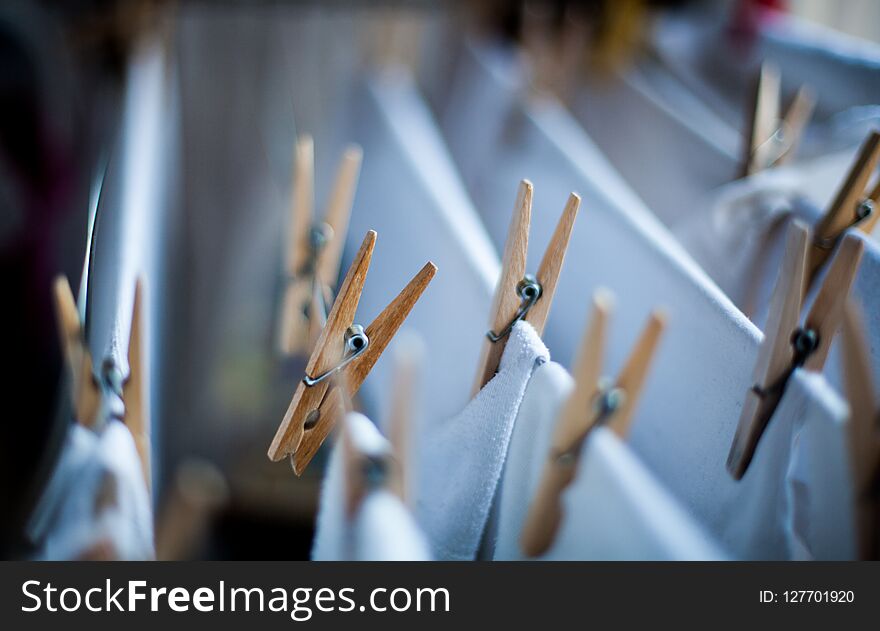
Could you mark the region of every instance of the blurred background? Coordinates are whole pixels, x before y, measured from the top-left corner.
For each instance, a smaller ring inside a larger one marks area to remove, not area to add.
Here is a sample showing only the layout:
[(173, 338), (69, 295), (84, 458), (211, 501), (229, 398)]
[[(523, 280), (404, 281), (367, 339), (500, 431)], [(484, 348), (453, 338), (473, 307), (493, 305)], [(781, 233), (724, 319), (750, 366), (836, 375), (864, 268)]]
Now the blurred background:
[[(314, 136), (316, 208), (322, 208), (358, 101), (353, 88), (361, 75), (378, 66), (406, 67), (434, 114), (444, 105), (461, 39), (468, 36), (498, 39), (533, 56), (536, 84), (563, 97), (570, 85), (646, 59), (663, 61), (663, 34), (691, 33), (696, 44), (717, 23), (738, 35), (723, 71), (700, 77), (702, 94), (734, 129), (744, 129), (747, 101), (729, 87), (756, 69), (761, 28), (773, 28), (775, 15), (839, 33), (843, 39), (873, 51), (880, 38), (880, 3), (870, 0), (681, 1), (505, 2), (201, 1), (7, 0), (0, 9), (0, 264), (7, 368), (3, 393), (7, 409), (1, 435), (3, 557), (27, 557), (33, 551), (22, 531), (57, 459), (71, 415), (51, 294), (52, 278), (64, 273), (76, 290), (84, 270), (90, 211), (100, 211), (90, 279), (88, 345), (96, 362), (117, 354), (124, 366), (135, 277), (142, 275), (146, 286), (148, 398), (152, 429), (154, 503), (161, 545), (167, 558), (308, 558), (322, 466), (320, 457), (301, 479), (284, 463), (271, 463), (264, 454), (304, 368), (305, 358), (280, 357), (274, 349), (296, 134)], [(586, 26), (573, 73), (559, 73), (559, 58), (541, 53), (541, 46), (561, 42), (571, 14)], [(834, 94), (820, 94), (818, 119), (833, 115)], [(697, 62), (716, 53), (698, 47), (688, 52)], [(687, 30), (656, 30), (671, 18)], [(382, 407), (368, 391), (360, 405)]]

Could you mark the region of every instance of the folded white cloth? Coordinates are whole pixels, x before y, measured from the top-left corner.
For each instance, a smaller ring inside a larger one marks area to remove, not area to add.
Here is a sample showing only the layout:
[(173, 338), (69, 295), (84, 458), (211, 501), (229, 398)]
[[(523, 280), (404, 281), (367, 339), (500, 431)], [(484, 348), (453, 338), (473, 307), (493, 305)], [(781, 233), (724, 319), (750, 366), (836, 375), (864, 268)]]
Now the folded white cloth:
[(108, 543), (114, 557), (123, 560), (148, 560), (154, 558), (153, 516), (149, 497), (134, 441), (128, 429), (120, 422), (112, 420), (99, 436), (77, 424), (71, 426), (61, 459), (48, 486), (41, 510), (46, 510), (40, 529), (44, 535), (37, 558), (52, 560), (68, 560), (80, 557), (99, 544)]
[(417, 518), (427, 534), (436, 557), (443, 560), (472, 560), (476, 558), (487, 523), (506, 455), (511, 433), (523, 394), (536, 367), (549, 359), (548, 351), (530, 324), (521, 321), (516, 324), (509, 336), (497, 373), (459, 414), (440, 423), (425, 424), (416, 437), (416, 454), (417, 478), (415, 492), (415, 509)]
[[(327, 561), (355, 560), (389, 561), (430, 560), (429, 546), (411, 514), (398, 497), (381, 487), (367, 492), (354, 516), (349, 520), (345, 513), (345, 476), (342, 444), (337, 441), (333, 448), (322, 485), (320, 502), (311, 559)], [(390, 454), (390, 445), (371, 421), (361, 414), (352, 412), (346, 415), (341, 421), (345, 426), (354, 449), (366, 456), (384, 457)]]

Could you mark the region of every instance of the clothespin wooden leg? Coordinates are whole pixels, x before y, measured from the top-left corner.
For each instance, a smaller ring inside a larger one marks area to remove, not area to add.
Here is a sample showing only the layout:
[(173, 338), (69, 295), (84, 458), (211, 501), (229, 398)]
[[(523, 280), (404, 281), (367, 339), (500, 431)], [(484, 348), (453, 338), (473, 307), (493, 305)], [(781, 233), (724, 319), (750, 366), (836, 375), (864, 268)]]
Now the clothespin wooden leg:
[(146, 384), (147, 376), (144, 353), (144, 295), (143, 282), (140, 278), (136, 281), (128, 351), (129, 375), (123, 386), (123, 400), (125, 404), (125, 423), (132, 435), (140, 458), (145, 482), (148, 490), (152, 489), (151, 466), (151, 436)]
[(766, 62), (762, 64), (755, 91), (754, 104), (751, 110), (751, 116), (747, 129), (747, 139), (745, 146), (743, 165), (743, 178), (761, 170), (761, 148), (774, 133), (779, 120), (780, 104), (780, 77), (778, 69), (772, 64)]
[(608, 422), (608, 427), (618, 435), (621, 439), (625, 439), (628, 434), (633, 415), (659, 341), (666, 326), (667, 317), (663, 310), (655, 310), (651, 314), (642, 334), (630, 355), (625, 366), (618, 377), (616, 385), (624, 394), (623, 401), (620, 407)]
[(541, 287), (541, 298), (530, 310), (525, 319), (533, 326), (538, 334), (542, 335), (550, 310), (574, 225), (578, 212), (581, 199), (577, 194), (571, 193), (539, 267), (537, 275), (537, 279)]
[(862, 219), (860, 213), (866, 200), (876, 205), (876, 200), (880, 195), (880, 186), (869, 194), (866, 193), (870, 179), (880, 161), (880, 132), (873, 131), (863, 144), (855, 161), (842, 185), (825, 215), (817, 224), (814, 233), (814, 243), (811, 249), (809, 267), (811, 284), (815, 279), (819, 270), (831, 255), (837, 242), (848, 227), (857, 224), (861, 230), (869, 232), (873, 229), (880, 209), (875, 207), (870, 215)]
[[(356, 393), (361, 385), (436, 273), (436, 266), (429, 261), (398, 295), (366, 329), (365, 334), (370, 341), (366, 350), (342, 371), (350, 393)], [(295, 449), (294, 470), (297, 475), (301, 475), (333, 428), (334, 423), (340, 412), (341, 400), (334, 387), (319, 408), (317, 415), (318, 420), (315, 425), (303, 433), (298, 445)]]
[(545, 552), (550, 546), (561, 523), (563, 515), (560, 494), (571, 482), (576, 474), (577, 457), (584, 439), (594, 425), (595, 416), (592, 412), (592, 403), (597, 392), (607, 333), (607, 324), (613, 301), (611, 294), (604, 290), (598, 290), (594, 296), (590, 325), (581, 345), (574, 371), (575, 383), (571, 394), (565, 404), (555, 428), (550, 453), (524, 524), (520, 540), (522, 551), (529, 556), (536, 556)]
[(754, 387), (747, 392), (727, 462), (727, 468), (734, 479), (741, 479), (753, 457), (756, 446), (769, 420), (768, 411), (772, 412), (782, 395), (772, 387), (787, 371), (793, 357), (790, 336), (797, 327), (804, 291), (809, 230), (800, 221), (793, 221), (788, 228), (784, 259), (775, 284), (768, 318), (755, 366), (752, 383), (763, 390), (763, 394), (756, 392)]
[(100, 393), (94, 378), (91, 354), (83, 339), (82, 328), (70, 285), (65, 277), (61, 276), (56, 278), (53, 289), (55, 308), (62, 348), (71, 378), (71, 390), (73, 409), (77, 422), (86, 427), (93, 427), (100, 407)]
[[(533, 185), (527, 180), (523, 180), (520, 184), (502, 260), (501, 276), (495, 291), (491, 313), (490, 325), (495, 332), (501, 332), (514, 317), (521, 305), (521, 298), (517, 295), (516, 286), (525, 277), (533, 192)], [(474, 395), (495, 375), (507, 341), (506, 336), (496, 342), (485, 340), (474, 390)]]

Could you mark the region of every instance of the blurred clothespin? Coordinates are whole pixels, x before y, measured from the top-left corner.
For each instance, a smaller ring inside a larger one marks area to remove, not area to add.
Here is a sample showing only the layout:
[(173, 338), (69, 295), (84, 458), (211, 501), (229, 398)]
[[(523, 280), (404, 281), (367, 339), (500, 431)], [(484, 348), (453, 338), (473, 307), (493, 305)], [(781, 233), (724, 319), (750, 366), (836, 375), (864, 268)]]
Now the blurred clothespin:
[(351, 395), (354, 395), (435, 274), (436, 266), (429, 261), (401, 292), (366, 329), (354, 324), (354, 317), (369, 267), (376, 239), (376, 233), (369, 230), (351, 265), (306, 367), (306, 375), (298, 386), (282, 422), (275, 435), (268, 450), (268, 457), (275, 462), (289, 455), (295, 472), (298, 476), (303, 472), (334, 425), (341, 411), (341, 393), (339, 388), (333, 386), (330, 379), (336, 372), (344, 372), (344, 378)]
[(815, 105), (815, 96), (812, 89), (805, 85), (800, 87), (784, 115), (780, 116), (781, 84), (778, 67), (766, 62), (761, 67), (749, 125), (747, 129), (747, 138), (743, 168), (743, 176), (748, 176), (770, 167), (784, 163), (792, 157), (813, 112)]
[(54, 282), (54, 298), (63, 350), (71, 381), (74, 414), (77, 422), (99, 432), (109, 420), (114, 419), (124, 422), (133, 436), (140, 457), (147, 489), (151, 487), (150, 427), (146, 385), (147, 371), (144, 365), (144, 313), (143, 282), (140, 278), (136, 281), (128, 351), (129, 374), (125, 378), (113, 358), (107, 358), (102, 364), (100, 378), (95, 375), (92, 360), (79, 318), (70, 285), (65, 277), (59, 275)]
[(873, 385), (871, 364), (867, 351), (868, 347), (861, 316), (856, 305), (850, 302), (846, 309), (841, 333), (843, 370), (845, 382), (845, 391), (850, 407), (850, 448), (855, 491), (860, 558), (867, 560), (880, 558), (880, 406)]
[(323, 326), (328, 306), (332, 302), (355, 190), (362, 160), (362, 150), (353, 144), (347, 148), (340, 162), (323, 221), (316, 222), (314, 216), (314, 148), (311, 136), (303, 136), (296, 144), (294, 165), (290, 223), (287, 242), (285, 268), (287, 279), (281, 308), (279, 344), (281, 353), (285, 355), (306, 354), (310, 352)]
[(794, 221), (789, 225), (784, 259), (774, 289), (764, 337), (759, 350), (754, 372), (754, 384), (747, 394), (727, 462), (728, 471), (736, 480), (743, 477), (754, 455), (758, 443), (781, 399), (791, 375), (799, 367), (815, 371), (822, 371), (832, 341), (843, 319), (844, 307), (864, 249), (864, 243), (854, 236), (845, 236), (816, 296), (815, 300), (802, 325), (798, 326), (808, 280), (807, 263), (810, 231), (802, 222)]
[(871, 233), (880, 217), (877, 206), (880, 202), (880, 177), (871, 189), (870, 180), (880, 162), (880, 132), (872, 131), (863, 144), (851, 168), (823, 218), (815, 225), (814, 238), (810, 252), (809, 268), (810, 281), (814, 280), (818, 271), (827, 260), (847, 229), (856, 226), (867, 235)]
[(536, 493), (529, 508), (521, 537), (521, 546), (526, 555), (535, 556), (543, 553), (551, 546), (562, 519), (561, 494), (575, 478), (584, 440), (593, 429), (603, 425), (608, 427), (622, 439), (626, 439), (634, 411), (643, 387), (650, 365), (666, 323), (666, 315), (660, 310), (654, 311), (615, 382), (602, 378), (602, 365), (607, 335), (607, 323), (612, 306), (612, 296), (607, 291), (599, 290), (594, 294), (592, 319), (582, 343), (574, 373), (574, 389), (563, 407), (555, 428), (550, 451)]
[(474, 391), (478, 392), (496, 373), (510, 332), (518, 320), (525, 320), (533, 326), (539, 335), (543, 333), (580, 203), (580, 198), (576, 193), (571, 193), (535, 276), (525, 273), (526, 268), (533, 190), (532, 183), (524, 179), (520, 184), (502, 261), (501, 277), (495, 291), (490, 322), (491, 330), (487, 332)]

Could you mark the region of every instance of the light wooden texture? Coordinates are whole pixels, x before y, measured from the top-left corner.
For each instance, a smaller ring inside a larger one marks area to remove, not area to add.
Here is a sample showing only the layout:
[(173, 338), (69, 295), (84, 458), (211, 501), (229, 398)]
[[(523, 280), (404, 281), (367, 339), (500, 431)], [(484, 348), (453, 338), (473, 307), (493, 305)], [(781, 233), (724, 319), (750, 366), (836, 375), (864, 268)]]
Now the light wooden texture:
[(542, 288), (541, 297), (531, 309), (525, 318), (535, 329), (538, 334), (542, 336), (550, 310), (574, 225), (578, 212), (581, 200), (577, 194), (571, 192), (562, 214), (540, 264), (536, 277)]
[(804, 365), (806, 369), (821, 372), (824, 366), (833, 340), (843, 321), (845, 308), (850, 289), (854, 281), (864, 249), (864, 242), (852, 235), (846, 235), (842, 241), (805, 320), (805, 327), (817, 331), (819, 336), (818, 347), (807, 359)]
[(408, 344), (402, 345), (398, 344), (398, 349), (395, 355), (395, 376), (391, 411), (388, 419), (387, 428), (393, 459), (388, 482), (388, 489), (406, 505), (410, 504), (409, 474), (410, 468), (410, 434), (417, 407), (416, 403), (421, 365), (423, 360), (422, 348), (412, 340), (407, 340)]
[(144, 344), (144, 291), (142, 278), (138, 278), (135, 285), (135, 292), (132, 313), (128, 352), (129, 374), (123, 386), (123, 399), (125, 406), (125, 423), (132, 435), (138, 452), (145, 481), (148, 491), (152, 490), (151, 463), (151, 428), (147, 394), (148, 390), (147, 381), (149, 372), (145, 363)]
[[(797, 327), (805, 289), (807, 252), (810, 234), (808, 228), (799, 221), (793, 221), (788, 228), (784, 258), (774, 289), (763, 340), (760, 347), (754, 370), (752, 383), (766, 389), (783, 377), (791, 364), (793, 357), (790, 336)], [(740, 479), (744, 474), (752, 458), (759, 439), (769, 421), (768, 410), (771, 414), (780, 397), (769, 394), (763, 398), (750, 389), (746, 396), (727, 462), (728, 471), (736, 479)]]
[(311, 230), (314, 212), (314, 148), (311, 136), (305, 135), (298, 139), (294, 153), (291, 202), (285, 253), (285, 267), (286, 279), (279, 321), (279, 350), (282, 355), (298, 355), (308, 353), (310, 349), (308, 318), (303, 308), (309, 304), (313, 278), (301, 274), (311, 252)]
[(348, 225), (362, 161), (362, 149), (356, 145), (351, 145), (345, 151), (339, 165), (325, 214), (324, 221), (333, 231), (319, 256), (316, 274), (320, 283), (327, 287), (334, 288), (337, 282), (343, 249), (346, 240)]
[[(365, 330), (370, 343), (364, 352), (341, 371), (350, 395), (355, 394), (434, 276), (437, 268), (433, 263), (428, 262), (396, 297), (375, 319)], [(318, 407), (317, 403), (320, 399), (310, 404), (300, 403), (303, 407), (296, 415), (304, 420), (306, 415), (317, 406), (320, 412), (315, 426), (307, 430), (300, 430), (300, 439), (294, 449), (293, 467), (296, 474), (301, 475), (333, 428), (344, 406), (342, 398), (338, 396), (337, 388), (332, 388), (330, 393)], [(313, 390), (322, 384), (308, 389)], [(317, 371), (308, 374), (316, 375)]]
[(311, 135), (304, 135), (298, 139), (295, 150), (292, 191), (286, 255), (286, 271), (289, 276), (295, 276), (302, 269), (308, 258), (310, 250), (310, 232), (314, 217), (314, 145)]
[[(858, 205), (865, 199), (870, 179), (880, 160), (880, 132), (872, 131), (864, 142), (854, 163), (826, 213), (816, 226), (814, 238), (818, 242), (829, 239), (834, 239), (853, 223)], [(815, 246), (811, 247), (809, 268), (811, 283), (815, 280), (818, 271), (831, 255), (833, 251)], [(869, 233), (877, 221), (876, 216), (860, 224), (860, 229)], [(875, 190), (871, 194), (880, 196), (880, 190)]]
[[(600, 380), (608, 317), (611, 307), (611, 296), (600, 290), (594, 297), (593, 314), (590, 328), (584, 338), (575, 369), (575, 387), (564, 407), (554, 433), (551, 451), (525, 522), (521, 539), (521, 547), (527, 556), (536, 556), (545, 552), (553, 541), (563, 518), (561, 494), (572, 482), (577, 472), (582, 447), (586, 438), (601, 420), (594, 408)], [(659, 341), (666, 324), (666, 316), (661, 310), (654, 310), (615, 383), (615, 387), (623, 390), (623, 403), (603, 421), (622, 439), (627, 437), (633, 414)]]
[[(574, 371), (575, 384), (571, 394), (565, 404), (555, 427), (550, 452), (526, 518), (520, 540), (522, 551), (529, 556), (538, 556), (549, 548), (561, 523), (563, 512), (560, 498), (562, 491), (573, 481), (577, 468), (577, 460), (583, 441), (595, 424), (595, 416), (592, 412), (593, 402), (597, 394), (607, 334), (607, 324), (613, 301), (611, 294), (603, 289), (594, 293), (593, 306), (590, 324), (581, 344)], [(566, 454), (566, 458), (560, 459), (561, 454)]]
[(754, 102), (747, 130), (743, 164), (743, 176), (747, 176), (760, 171), (761, 147), (775, 132), (779, 123), (780, 103), (780, 76), (779, 71), (774, 65), (764, 62), (761, 68), (756, 87)]
[[(347, 273), (315, 348), (306, 366), (306, 375), (315, 376), (334, 367), (343, 357), (345, 332), (352, 324), (369, 267), (376, 240), (376, 232), (371, 230), (366, 235)], [(269, 447), (268, 456), (274, 461), (279, 460), (295, 450), (301, 441), (306, 414), (320, 405), (328, 388), (329, 382), (325, 381), (308, 388), (302, 382), (298, 385), (284, 418)]]
[(60, 276), (55, 279), (53, 290), (53, 296), (60, 341), (71, 380), (71, 395), (73, 412), (78, 423), (91, 428), (95, 426), (100, 405), (100, 392), (93, 376), (93, 367), (91, 355), (85, 343), (77, 309), (67, 277)]
[(880, 553), (877, 529), (880, 525), (880, 507), (872, 491), (880, 481), (880, 410), (873, 386), (871, 367), (861, 314), (855, 304), (850, 302), (847, 306), (841, 332), (841, 346), (846, 394), (850, 407), (849, 432), (853, 479), (857, 501), (856, 514), (861, 558), (866, 560), (877, 559)]
[(667, 316), (663, 310), (655, 310), (651, 314), (645, 327), (617, 380), (616, 386), (624, 391), (624, 400), (608, 421), (607, 426), (623, 440), (627, 437), (634, 413), (639, 399), (653, 358), (663, 332), (666, 326)]
[(812, 116), (816, 103), (816, 96), (814, 90), (806, 85), (801, 85), (783, 117), (783, 128), (788, 137), (785, 141), (788, 145), (783, 152), (772, 164), (773, 166), (787, 163), (796, 155), (796, 151), (805, 130)]
[(880, 177), (879, 175), (873, 188), (867, 196), (867, 199), (874, 203), (874, 210), (871, 216), (867, 218), (859, 225), (859, 229), (863, 231), (866, 234), (872, 234), (877, 223), (880, 218), (880, 191)]
[[(516, 286), (526, 273), (526, 269), (533, 191), (533, 185), (527, 180), (523, 180), (520, 184), (503, 254), (500, 278), (495, 290), (490, 316), (490, 329), (499, 332), (513, 319), (521, 304), (521, 300), (516, 291)], [(494, 343), (487, 339), (484, 340), (474, 392), (478, 392), (496, 373), (507, 341), (506, 337)]]

